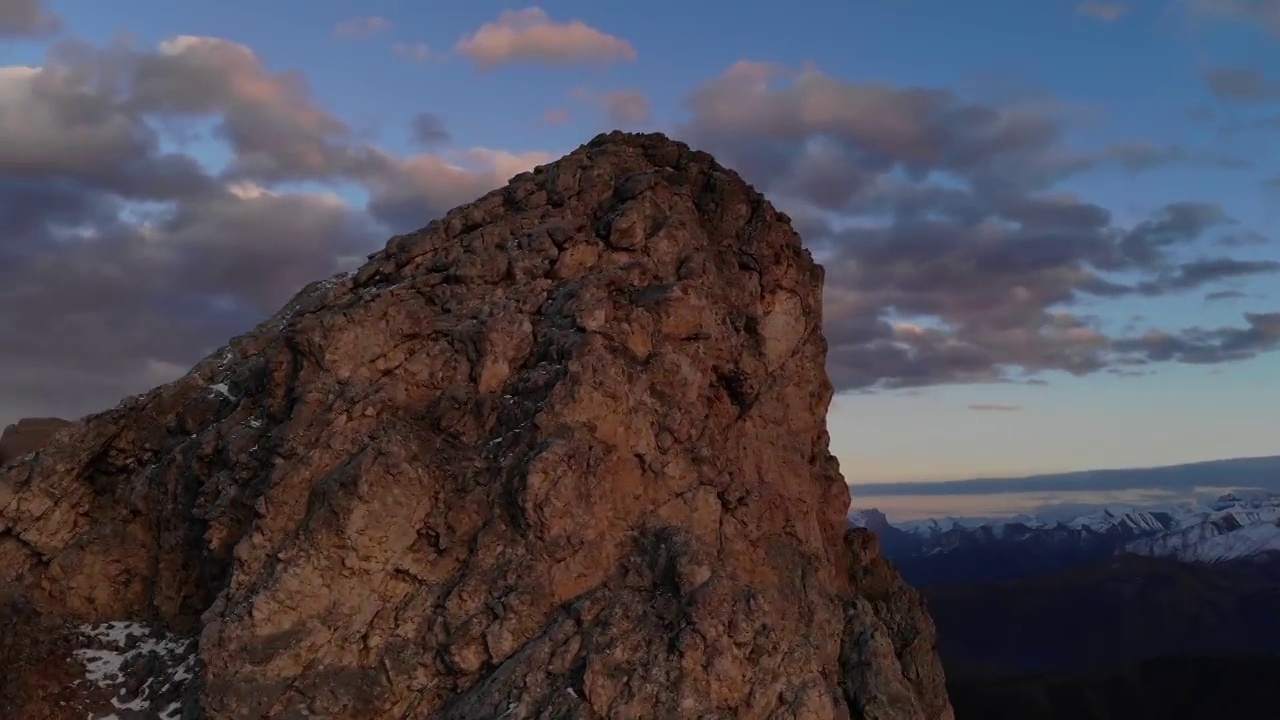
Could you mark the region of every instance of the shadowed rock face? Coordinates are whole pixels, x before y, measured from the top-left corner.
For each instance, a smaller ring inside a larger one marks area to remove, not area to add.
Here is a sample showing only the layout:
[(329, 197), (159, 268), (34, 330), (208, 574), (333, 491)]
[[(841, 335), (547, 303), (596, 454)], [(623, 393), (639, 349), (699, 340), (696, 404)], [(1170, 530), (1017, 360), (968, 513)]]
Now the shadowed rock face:
[[(166, 718), (755, 718), (921, 720), (950, 717), (929, 617), (864, 534), (846, 534), (847, 490), (828, 448), (825, 414), (831, 396), (821, 325), (821, 273), (784, 216), (712, 157), (660, 136), (611, 133), (410, 235), (395, 237), (356, 274), (311, 285), (274, 317), (198, 364), (186, 377), (92, 417), (0, 475), (0, 586), (22, 602), (24, 628), (58, 627), (57, 641), (84, 624), (131, 620), (180, 649), (128, 673), (163, 666)], [(6, 670), (0, 681), (27, 705), (0, 709), (5, 718), (63, 717), (49, 698), (77, 692), (31, 671)]]
[(72, 424), (70, 421), (54, 418), (26, 418), (6, 427), (0, 435), (0, 466), (43, 447), (56, 432)]

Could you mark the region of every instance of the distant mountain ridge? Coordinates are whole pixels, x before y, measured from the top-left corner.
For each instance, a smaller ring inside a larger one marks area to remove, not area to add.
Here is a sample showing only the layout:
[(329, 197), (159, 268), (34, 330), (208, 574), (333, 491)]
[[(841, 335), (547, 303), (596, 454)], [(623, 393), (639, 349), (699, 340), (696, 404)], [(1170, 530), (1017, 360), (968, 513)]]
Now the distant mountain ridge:
[(852, 525), (866, 527), (881, 535), (886, 553), (912, 582), (922, 585), (956, 582), (998, 582), (1022, 579), (1125, 553), (1191, 562), (1213, 563), (1245, 559), (1280, 552), (1280, 492), (1227, 493), (1208, 503), (1182, 503), (1163, 508), (1108, 507), (1067, 521), (1028, 516), (996, 520), (932, 519), (891, 525), (882, 513), (873, 509), (852, 511), (848, 517)]
[[(1268, 694), (1280, 651), (1280, 458), (1250, 458), (1170, 468), (1078, 474), (1011, 481), (968, 481), (867, 493), (866, 485), (852, 488), (855, 503), (873, 504), (877, 495), (955, 495), (1008, 492), (1047, 492), (1165, 488), (1205, 499), (1139, 506), (1046, 506), (1043, 512), (1004, 518), (939, 518), (892, 524), (882, 511), (865, 506), (848, 512), (848, 522), (878, 534), (884, 551), (905, 578), (922, 589), (933, 618), (958, 720), (1148, 718), (1155, 720), (1210, 717), (1274, 718), (1274, 694)], [(1211, 497), (1207, 488), (1248, 488)]]
[(945, 664), (992, 677), (1028, 672), (1069, 673), (1162, 657), (1189, 655), (1221, 657), (1280, 651), (1280, 493), (1240, 492), (1199, 503), (1176, 503), (1164, 508), (1108, 507), (1067, 520), (1029, 516), (992, 520), (936, 519), (894, 525), (877, 509), (850, 511), (849, 522), (891, 539), (882, 546), (904, 577), (922, 588), (935, 621)]
[(902, 523), (897, 529), (922, 539), (924, 552), (945, 552), (968, 538), (992, 541), (1024, 539), (1039, 532), (1074, 539), (1078, 542), (1097, 542), (1116, 545), (1116, 549), (1137, 554), (1190, 561), (1213, 562), (1245, 558), (1263, 552), (1280, 552), (1280, 493), (1258, 493), (1244, 496), (1229, 492), (1206, 504), (1182, 504), (1161, 509), (1141, 509), (1124, 506), (1111, 507), (1064, 522), (1034, 517), (1026, 517), (967, 525), (954, 521), (949, 528), (935, 520)]

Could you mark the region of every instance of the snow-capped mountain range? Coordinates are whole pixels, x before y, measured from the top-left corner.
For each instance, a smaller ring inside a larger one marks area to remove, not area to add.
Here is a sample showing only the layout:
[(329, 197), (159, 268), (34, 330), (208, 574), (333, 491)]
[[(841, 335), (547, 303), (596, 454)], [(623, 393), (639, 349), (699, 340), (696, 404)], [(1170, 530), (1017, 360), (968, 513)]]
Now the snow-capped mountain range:
[(1070, 520), (1025, 516), (997, 519), (931, 519), (891, 525), (876, 509), (853, 510), (849, 514), (850, 524), (875, 530), (893, 559), (945, 555), (963, 551), (989, 550), (994, 546), (1023, 546), (1042, 554), (1056, 549), (1095, 556), (1125, 552), (1184, 561), (1211, 563), (1249, 558), (1269, 553), (1280, 553), (1280, 494), (1261, 492), (1223, 495), (1208, 503), (1189, 503), (1167, 508), (1108, 507)]
[(1185, 561), (1214, 562), (1251, 557), (1266, 553), (1280, 553), (1280, 495), (1270, 494), (1246, 498), (1228, 494), (1221, 497), (1208, 508), (1188, 510), (1173, 516), (1173, 527), (1128, 544), (1126, 550), (1137, 554), (1177, 559)]

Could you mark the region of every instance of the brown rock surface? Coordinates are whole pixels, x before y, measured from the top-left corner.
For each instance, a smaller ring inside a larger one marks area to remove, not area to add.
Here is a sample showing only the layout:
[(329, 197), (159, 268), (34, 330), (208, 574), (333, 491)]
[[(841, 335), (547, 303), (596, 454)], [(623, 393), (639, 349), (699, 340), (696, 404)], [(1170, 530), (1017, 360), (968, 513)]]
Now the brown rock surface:
[(56, 432), (72, 424), (70, 421), (57, 418), (26, 418), (6, 427), (0, 435), (0, 466), (34, 451), (43, 447)]
[(69, 628), (106, 643), (102, 622), (120, 621), (158, 641), (120, 639), (76, 657), (151, 656), (123, 662), (117, 696), (95, 701), (30, 661), (0, 678), (27, 698), (3, 717), (84, 717), (84, 710), (128, 718), (529, 718), (763, 718), (929, 720), (951, 717), (924, 607), (861, 535), (846, 534), (847, 491), (829, 447), (824, 415), (831, 397), (821, 325), (821, 273), (783, 215), (713, 158), (657, 135), (611, 133), (412, 234), (394, 238), (356, 274), (310, 285), (274, 317), (197, 365), (188, 376), (88, 419), (0, 474), (0, 589), (21, 600), (23, 631), (65, 644)]

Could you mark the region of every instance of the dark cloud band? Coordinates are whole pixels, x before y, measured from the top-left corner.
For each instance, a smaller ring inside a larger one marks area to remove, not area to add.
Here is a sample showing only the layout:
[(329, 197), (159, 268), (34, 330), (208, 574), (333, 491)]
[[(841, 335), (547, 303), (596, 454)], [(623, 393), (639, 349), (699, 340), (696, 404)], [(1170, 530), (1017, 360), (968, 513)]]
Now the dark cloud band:
[[(0, 360), (0, 421), (20, 415), (75, 415), (102, 407), (180, 373), (202, 355), (270, 313), (305, 283), (348, 268), (392, 233), (413, 230), (448, 208), (475, 198), (551, 155), (451, 148), (444, 122), (427, 112), (412, 118), (411, 139), (434, 151), (400, 158), (368, 142), (317, 102), (301, 73), (272, 71), (247, 47), (217, 38), (177, 37), (146, 51), (122, 43), (102, 48), (71, 39), (54, 45), (43, 67), (0, 69), (0, 150)], [(1277, 313), (1248, 312), (1239, 326), (1113, 330), (1086, 309), (1130, 299), (1215, 291), (1214, 283), (1280, 271), (1276, 261), (1219, 254), (1267, 242), (1210, 202), (1172, 201), (1139, 222), (1121, 226), (1107, 209), (1060, 191), (1061, 182), (1108, 163), (1136, 171), (1168, 163), (1218, 162), (1202, 152), (1137, 144), (1114, 145), (1094, 153), (1072, 152), (1051, 104), (1004, 106), (975, 103), (947, 90), (849, 83), (818, 72), (744, 61), (688, 94), (689, 119), (677, 133), (735, 167), (785, 209), (827, 267), (826, 324), (832, 378), (841, 391), (956, 383), (1027, 382), (1046, 372), (1128, 371), (1162, 362), (1214, 363), (1250, 358), (1280, 345)], [(614, 121), (644, 122), (652, 110), (643, 96), (618, 91), (603, 98)], [(225, 167), (213, 168), (172, 141), (183, 132), (226, 154)]]

